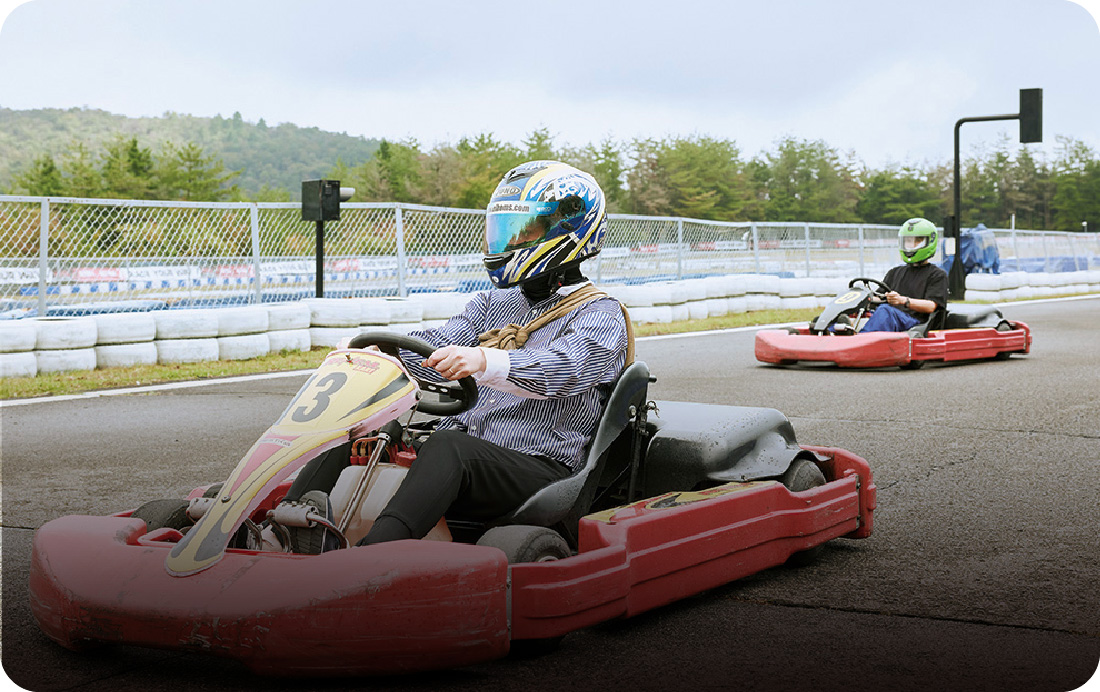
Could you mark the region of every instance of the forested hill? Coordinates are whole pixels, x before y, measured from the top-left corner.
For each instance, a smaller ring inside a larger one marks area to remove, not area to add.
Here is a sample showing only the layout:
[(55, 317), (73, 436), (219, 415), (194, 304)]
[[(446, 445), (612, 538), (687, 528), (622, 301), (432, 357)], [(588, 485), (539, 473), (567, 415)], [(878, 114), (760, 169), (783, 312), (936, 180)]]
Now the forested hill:
[(15, 175), (27, 169), (36, 157), (47, 155), (57, 158), (71, 149), (74, 142), (81, 142), (92, 151), (98, 151), (115, 136), (136, 137), (140, 145), (156, 151), (166, 140), (180, 146), (193, 141), (206, 155), (220, 158), (227, 171), (242, 171), (234, 181), (246, 195), (253, 196), (263, 187), (288, 190), (294, 199), (299, 198), (301, 180), (322, 177), (336, 165), (338, 159), (353, 168), (370, 159), (379, 144), (377, 140), (288, 124), (269, 126), (262, 119), (256, 123), (245, 122), (238, 112), (229, 118), (217, 117), (210, 118), (168, 113), (160, 117), (132, 118), (90, 108), (15, 110), (0, 107), (0, 190), (8, 190)]

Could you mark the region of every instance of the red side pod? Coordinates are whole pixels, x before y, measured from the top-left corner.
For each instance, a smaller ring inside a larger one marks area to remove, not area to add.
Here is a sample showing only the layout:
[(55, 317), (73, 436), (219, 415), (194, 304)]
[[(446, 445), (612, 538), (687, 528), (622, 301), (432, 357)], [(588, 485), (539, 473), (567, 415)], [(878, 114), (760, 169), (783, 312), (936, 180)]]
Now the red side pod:
[(88, 641), (117, 642), (162, 648), (199, 650), (240, 660), (258, 672), (269, 674), (383, 674), (466, 665), (502, 657), (508, 652), (507, 565), (501, 552), (490, 548), (437, 542), (409, 541), (329, 552), (316, 556), (230, 551), (215, 567), (190, 577), (172, 577), (164, 570), (164, 558), (173, 543), (138, 542), (144, 534), (143, 522), (117, 517), (69, 516), (46, 523), (34, 536), (30, 581), (31, 609), (46, 635), (72, 649)]
[(959, 329), (932, 331), (927, 338), (913, 339), (913, 360), (943, 360), (944, 362), (993, 358), (1001, 353), (1029, 353), (1032, 339), (1030, 330), (1025, 323), (1016, 322), (1013, 329), (1006, 331), (998, 331), (992, 328)]
[(580, 520), (580, 554), (563, 561), (512, 565), (512, 637), (518, 639), (551, 637), (620, 616), (631, 616), (785, 562), (794, 553), (839, 537), (861, 538), (870, 535), (876, 493), (866, 461), (843, 450), (806, 447), (827, 458), (821, 465), (828, 481), (824, 486), (796, 494), (774, 481), (734, 483), (698, 493), (670, 493)]
[(760, 330), (755, 337), (755, 356), (760, 362), (787, 364), (799, 361), (831, 362), (840, 367), (883, 367), (904, 365), (910, 361), (910, 337), (904, 332), (876, 332), (846, 336), (837, 336), (794, 334), (781, 330)]

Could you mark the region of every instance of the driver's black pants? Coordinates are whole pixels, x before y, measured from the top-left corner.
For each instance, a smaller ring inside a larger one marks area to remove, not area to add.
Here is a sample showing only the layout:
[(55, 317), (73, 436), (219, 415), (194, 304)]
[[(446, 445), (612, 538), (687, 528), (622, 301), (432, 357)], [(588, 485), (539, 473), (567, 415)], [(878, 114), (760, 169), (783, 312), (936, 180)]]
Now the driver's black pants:
[[(361, 544), (424, 537), (445, 514), (466, 520), (485, 521), (496, 519), (515, 509), (538, 490), (552, 482), (567, 477), (571, 472), (567, 467), (553, 460), (516, 452), (459, 431), (446, 430), (433, 433), (421, 447), (407, 475)], [(288, 492), (286, 499), (295, 500), (308, 490), (319, 489), (330, 492), (340, 473), (349, 464), (350, 446), (349, 442), (318, 457), (304, 467)]]

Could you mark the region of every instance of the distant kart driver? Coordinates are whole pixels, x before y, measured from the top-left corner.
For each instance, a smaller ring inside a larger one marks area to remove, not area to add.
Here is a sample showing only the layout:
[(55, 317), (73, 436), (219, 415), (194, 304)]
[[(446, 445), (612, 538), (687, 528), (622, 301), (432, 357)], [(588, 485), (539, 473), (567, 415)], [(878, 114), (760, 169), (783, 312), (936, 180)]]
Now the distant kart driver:
[(937, 309), (946, 309), (948, 280), (947, 272), (929, 261), (935, 256), (938, 244), (939, 232), (932, 222), (920, 217), (907, 220), (901, 227), (898, 233), (900, 254), (905, 264), (890, 268), (882, 281), (893, 290), (885, 294), (885, 303), (878, 306), (862, 328), (860, 332), (898, 332), (905, 331), (927, 320)]

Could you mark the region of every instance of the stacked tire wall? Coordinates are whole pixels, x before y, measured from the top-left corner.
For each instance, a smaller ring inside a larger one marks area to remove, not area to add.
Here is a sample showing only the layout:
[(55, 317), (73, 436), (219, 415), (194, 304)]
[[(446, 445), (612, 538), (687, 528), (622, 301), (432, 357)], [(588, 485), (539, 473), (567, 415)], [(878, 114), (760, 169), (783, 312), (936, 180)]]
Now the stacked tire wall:
[[(415, 294), (407, 298), (309, 298), (301, 301), (240, 307), (155, 310), (0, 321), (0, 377), (28, 377), (47, 373), (142, 365), (249, 359), (273, 353), (304, 352), (316, 347), (330, 348), (362, 331), (384, 329), (405, 334), (413, 330), (440, 326), (451, 316), (461, 311), (473, 293), (444, 292)], [(847, 278), (797, 278), (768, 275), (738, 274), (632, 285), (604, 285), (599, 287), (622, 302), (636, 324), (680, 322), (762, 310), (820, 308), (847, 287)], [(1100, 293), (1100, 270), (1054, 273), (969, 274), (966, 279), (967, 301), (997, 302), (1060, 295)]]

